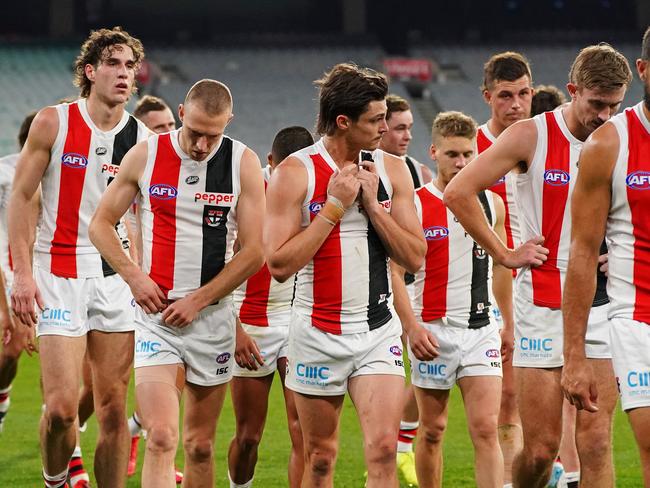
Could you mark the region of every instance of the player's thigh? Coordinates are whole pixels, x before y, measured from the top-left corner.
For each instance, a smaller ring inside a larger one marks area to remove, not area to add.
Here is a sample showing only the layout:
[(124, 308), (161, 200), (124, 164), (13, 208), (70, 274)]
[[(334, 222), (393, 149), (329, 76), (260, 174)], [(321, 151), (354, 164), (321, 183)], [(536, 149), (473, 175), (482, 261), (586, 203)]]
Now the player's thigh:
[(42, 386), (45, 403), (49, 405), (50, 401), (56, 399), (60, 401), (69, 400), (65, 403), (70, 403), (76, 409), (78, 398), (82, 364), (84, 352), (86, 348), (86, 336), (72, 337), (53, 335), (42, 335), (39, 340)]
[(145, 430), (150, 429), (155, 426), (171, 426), (178, 430), (178, 420), (180, 400), (185, 381), (183, 364), (166, 364), (136, 368), (135, 373), (135, 393), (139, 411), (138, 415)]
[(240, 377), (234, 376), (230, 382), (231, 396), (238, 428), (242, 428), (255, 431), (263, 429), (268, 409), (268, 398), (273, 379), (273, 374), (262, 377)]
[(317, 396), (294, 392), (294, 397), (307, 453), (316, 451), (333, 453), (337, 452), (339, 420), (345, 395)]
[(277, 367), (283, 388), (283, 391), (288, 420), (290, 424), (298, 422), (298, 415), (296, 407), (295, 394), (294, 392), (285, 386), (285, 382), (287, 365), (287, 357), (280, 357), (278, 361)]
[(467, 376), (457, 380), (462, 394), (470, 433), (475, 434), (485, 433), (493, 430), (495, 438), (496, 437), (500, 405), (501, 389), (501, 378), (497, 376)]
[(213, 439), (217, 423), (224, 401), (227, 389), (227, 382), (213, 386), (204, 386), (188, 383), (186, 383), (185, 388), (186, 393), (184, 407), (183, 429), (185, 441)]
[(560, 387), (561, 368), (553, 368), (547, 369), (522, 367), (516, 368), (517, 390), (517, 400), (525, 439), (530, 443), (540, 442), (551, 445), (559, 444), (561, 433), (561, 416), (563, 398)]
[(629, 420), (637, 442), (640, 448), (646, 452), (646, 454), (650, 452), (650, 407), (641, 407), (632, 409), (627, 412)]
[(133, 332), (113, 332), (109, 333), (96, 330), (91, 330), (88, 334), (88, 355), (91, 366), (95, 391), (98, 395), (113, 394), (126, 391), (133, 363), (134, 341)]
[(425, 432), (442, 432), (445, 430), (447, 423), (450, 389), (441, 389), (425, 388), (413, 386), (419, 412), (419, 419), (420, 425)]

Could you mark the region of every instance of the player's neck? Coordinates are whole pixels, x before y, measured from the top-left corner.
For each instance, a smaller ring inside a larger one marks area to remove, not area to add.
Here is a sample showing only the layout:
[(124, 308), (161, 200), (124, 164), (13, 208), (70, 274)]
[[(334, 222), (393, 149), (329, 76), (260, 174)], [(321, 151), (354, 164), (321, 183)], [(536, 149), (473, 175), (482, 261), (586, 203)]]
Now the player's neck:
[(433, 181), (433, 184), (439, 191), (444, 193), (445, 190), (448, 183), (441, 178), (439, 174)]
[(644, 102), (642, 105), (642, 109), (645, 116), (647, 120), (650, 120), (650, 103), (644, 100)]
[(486, 124), (489, 131), (492, 136), (496, 138), (500, 136), (500, 134), (508, 127), (500, 123), (493, 118), (490, 118)]
[(574, 137), (580, 141), (585, 141), (592, 131), (582, 125), (582, 124), (578, 119), (575, 112), (573, 102), (572, 102), (561, 109), (561, 114), (564, 120), (569, 131)]
[(350, 147), (344, 137), (336, 136), (323, 136), (323, 143), (327, 151), (332, 159), (339, 168), (342, 168), (348, 165), (358, 163), (359, 155), (361, 148), (357, 147)]
[(125, 103), (121, 103), (116, 105), (110, 105), (101, 100), (102, 99), (93, 92), (92, 91), (86, 100), (86, 105), (89, 116), (97, 128), (103, 131), (108, 131), (114, 128), (119, 123), (123, 116), (125, 108)]

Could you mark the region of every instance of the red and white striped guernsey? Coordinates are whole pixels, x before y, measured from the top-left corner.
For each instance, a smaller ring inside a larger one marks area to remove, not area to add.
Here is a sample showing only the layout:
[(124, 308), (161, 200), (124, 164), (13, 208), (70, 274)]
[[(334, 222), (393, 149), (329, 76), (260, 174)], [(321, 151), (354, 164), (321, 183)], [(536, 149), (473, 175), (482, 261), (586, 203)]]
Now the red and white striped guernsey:
[(224, 135), (216, 148), (201, 162), (195, 161), (181, 149), (178, 139), (181, 128), (169, 133), (152, 136), (148, 141), (148, 156), (146, 166), (139, 182), (140, 192), (138, 204), (141, 219), (143, 246), (143, 269), (161, 289), (167, 298), (172, 300), (179, 299), (201, 287), (217, 275), (232, 257), (234, 242), (236, 238), (236, 210), (240, 187), (240, 164), (245, 145)]
[[(410, 291), (412, 308), (418, 321), (428, 322), (446, 317), (447, 324), (462, 327), (477, 328), (488, 325), (490, 320), (489, 314), (492, 272), (491, 258), (465, 231), (453, 214), (443, 203), (443, 193), (430, 182), (416, 191), (415, 204), (427, 244), (427, 252), (424, 264), (415, 275), (415, 280)], [(489, 225), (493, 228), (496, 220), (494, 199), (499, 197), (491, 192), (480, 192), (479, 197)]]
[[(516, 204), (516, 194), (515, 175), (513, 172), (509, 172), (490, 187), (489, 190), (499, 195), (503, 201), (505, 206), (505, 216), (504, 225), (506, 233), (507, 242), (506, 243), (508, 248), (513, 249), (520, 245), (522, 241), (520, 237), (518, 211)], [(477, 155), (482, 153), (496, 141), (496, 137), (490, 132), (487, 122), (478, 128), (476, 144), (477, 146)]]
[(15, 153), (0, 158), (0, 266), (5, 276), (6, 287), (10, 288), (13, 282), (13, 265), (9, 248), (7, 229), (7, 209), (12, 187), (15, 169), (19, 154)]
[[(50, 162), (42, 179), (42, 212), (34, 257), (35, 263), (55, 275), (68, 278), (89, 277), (114, 274), (114, 272), (102, 258), (88, 237), (88, 225), (104, 191), (117, 173), (123, 156), (132, 146), (148, 137), (150, 133), (144, 125), (125, 111), (119, 123), (110, 131), (102, 131), (95, 126), (87, 110), (85, 98), (72, 102), (55, 106), (59, 122), (58, 132), (51, 153)], [(124, 226), (121, 222), (116, 228), (126, 250), (129, 246)]]
[[(264, 327), (271, 326), (288, 326), (287, 318), (290, 312), (295, 278), (289, 279), (282, 283), (275, 280), (271, 275), (266, 262), (260, 270), (240, 286), (234, 293), (234, 298), (240, 321), (245, 324)], [(266, 188), (271, 176), (270, 166), (266, 166), (263, 171)]]
[[(336, 224), (323, 244), (311, 260), (297, 275), (294, 302), (294, 310), (317, 328), (332, 334), (352, 334), (375, 329), (389, 322), (392, 317), (392, 301), (387, 253), (380, 239), (358, 202), (347, 209), (341, 221)], [(330, 177), (338, 168), (327, 151), (321, 139), (314, 145), (292, 154), (304, 164), (308, 175), (308, 187), (302, 209), (302, 226), (306, 228), (316, 216), (327, 199), (327, 187)], [(391, 208), (392, 186), (384, 168), (384, 152), (378, 149), (370, 153), (364, 153), (359, 157), (371, 157), (374, 162), (380, 181), (377, 199), (388, 213)]]
[(626, 318), (650, 324), (650, 217), (650, 126), (650, 122), (643, 110), (643, 101), (611, 119), (617, 130), (619, 138), (619, 152), (612, 176), (612, 198), (606, 233), (609, 255), (608, 293), (610, 298), (609, 316)]

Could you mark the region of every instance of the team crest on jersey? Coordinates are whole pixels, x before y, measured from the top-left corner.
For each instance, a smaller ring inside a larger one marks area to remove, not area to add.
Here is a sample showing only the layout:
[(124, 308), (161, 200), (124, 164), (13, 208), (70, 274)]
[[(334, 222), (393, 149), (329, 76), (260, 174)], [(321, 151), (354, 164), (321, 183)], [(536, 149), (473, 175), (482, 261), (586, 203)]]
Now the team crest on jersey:
[(173, 199), (177, 197), (178, 192), (176, 188), (170, 185), (161, 183), (150, 186), (149, 191), (150, 196), (157, 199), (162, 200), (168, 200)]
[(441, 226), (432, 226), (424, 230), (424, 236), (427, 241), (434, 241), (443, 239), (447, 238), (449, 234), (449, 230), (445, 227)]
[(66, 153), (62, 155), (62, 164), (68, 167), (78, 169), (83, 169), (87, 167), (88, 161), (86, 157), (77, 153), (73, 153), (69, 152), (71, 153)]
[(207, 214), (204, 218), (205, 224), (211, 227), (215, 227), (219, 226), (223, 218), (224, 214), (224, 210), (214, 209), (208, 209)]
[(96, 148), (95, 153), (96, 155), (101, 156), (107, 154), (108, 151), (106, 147), (103, 147), (101, 146)]
[(323, 201), (316, 201), (309, 204), (309, 210), (312, 215), (314, 215), (318, 214), (325, 204), (325, 202)]
[(189, 175), (185, 180), (186, 184), (191, 185), (198, 183), (199, 179), (199, 176), (195, 175)]
[(552, 186), (562, 186), (568, 184), (570, 179), (570, 175), (566, 172), (562, 170), (554, 169), (550, 169), (545, 171), (544, 176), (544, 182)]
[(626, 185), (630, 188), (636, 190), (646, 190), (650, 189), (650, 172), (644, 171), (637, 171), (630, 174), (626, 177)]

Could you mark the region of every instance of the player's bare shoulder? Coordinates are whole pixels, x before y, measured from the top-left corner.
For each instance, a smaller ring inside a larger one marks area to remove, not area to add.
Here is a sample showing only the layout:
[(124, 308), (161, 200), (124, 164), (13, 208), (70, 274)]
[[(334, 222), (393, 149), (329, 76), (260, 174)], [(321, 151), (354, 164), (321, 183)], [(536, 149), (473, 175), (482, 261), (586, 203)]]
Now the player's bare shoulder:
[(36, 148), (46, 147), (49, 149), (54, 145), (59, 128), (59, 118), (56, 107), (52, 106), (48, 106), (40, 110), (35, 117), (30, 128), (27, 144)]
[(269, 199), (275, 196), (279, 198), (283, 197), (295, 201), (301, 201), (306, 197), (308, 182), (308, 173), (302, 161), (296, 155), (291, 155), (284, 159), (274, 170), (271, 176), (267, 193), (267, 198)]
[(588, 172), (603, 177), (611, 178), (612, 173), (619, 153), (620, 143), (618, 132), (613, 122), (607, 122), (593, 132), (585, 142), (579, 158), (579, 163), (580, 173)]
[(383, 152), (384, 168), (395, 190), (410, 191), (414, 190), (413, 182), (408, 169), (406, 165), (402, 159), (389, 153)]

